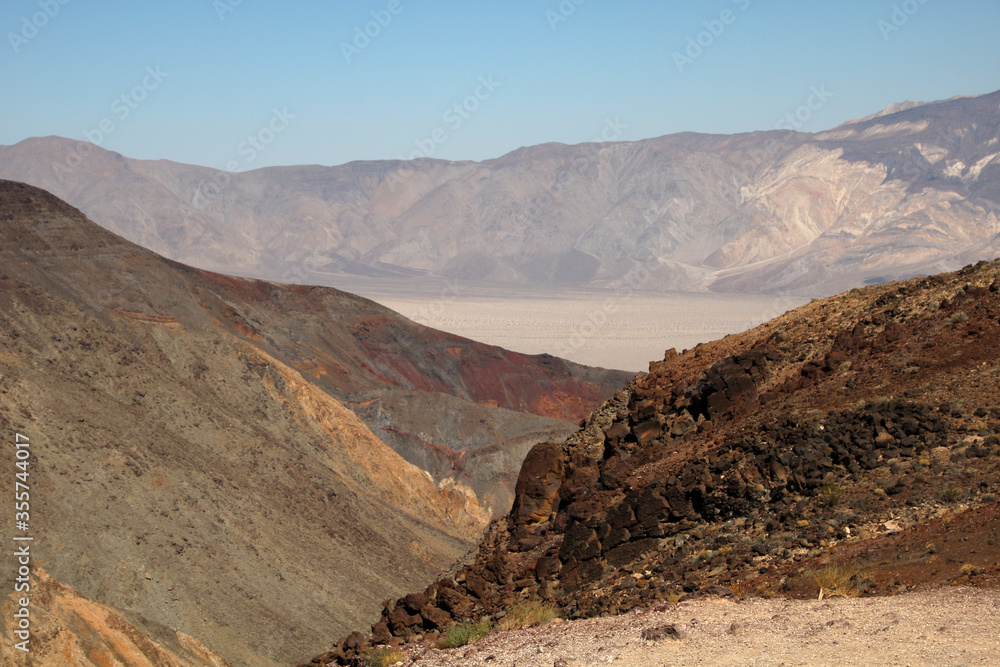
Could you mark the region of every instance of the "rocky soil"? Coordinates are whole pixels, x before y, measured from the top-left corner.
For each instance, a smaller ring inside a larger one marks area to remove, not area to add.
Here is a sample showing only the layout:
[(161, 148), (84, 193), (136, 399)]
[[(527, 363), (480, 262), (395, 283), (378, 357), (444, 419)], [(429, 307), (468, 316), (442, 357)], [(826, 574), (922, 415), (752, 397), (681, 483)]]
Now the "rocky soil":
[(744, 667), (779, 667), (792, 665), (878, 667), (886, 666), (935, 667), (942, 665), (994, 665), (1000, 662), (1000, 639), (995, 630), (995, 619), (1000, 610), (999, 592), (957, 587), (913, 592), (891, 597), (802, 600), (710, 597), (646, 609), (618, 616), (554, 623), (512, 632), (498, 632), (473, 645), (443, 651), (426, 642), (408, 647), (404, 666), (439, 667), (596, 667), (609, 664), (624, 667), (656, 667), (670, 665), (702, 665)]
[(982, 262), (957, 272), (856, 290), (806, 305), (756, 329), (677, 354), (673, 350), (586, 420), (565, 443), (540, 443), (525, 458), (508, 518), (494, 522), (476, 553), (447, 576), (421, 593), (388, 602), (370, 634), (355, 634), (312, 663), (345, 662), (364, 642), (389, 643), (433, 637), (457, 620), (501, 617), (519, 600), (541, 600), (569, 619), (619, 614), (707, 595), (803, 596), (892, 594), (950, 583), (995, 587), (1000, 581), (1000, 504), (1000, 350), (1000, 262)]

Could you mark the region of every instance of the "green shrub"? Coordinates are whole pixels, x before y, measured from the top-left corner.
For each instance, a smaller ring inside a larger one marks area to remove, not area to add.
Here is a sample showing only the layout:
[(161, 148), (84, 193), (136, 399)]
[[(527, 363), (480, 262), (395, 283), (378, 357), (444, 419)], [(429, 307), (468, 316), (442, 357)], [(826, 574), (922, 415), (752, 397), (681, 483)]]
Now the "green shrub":
[(513, 630), (541, 623), (548, 623), (557, 617), (556, 609), (537, 601), (523, 601), (508, 609), (506, 614), (499, 622), (498, 626), (500, 630)]
[(823, 484), (819, 489), (818, 495), (827, 506), (832, 507), (838, 503), (844, 492), (843, 488), (835, 484)]
[(477, 641), (483, 638), (493, 630), (491, 620), (484, 618), (477, 622), (467, 621), (450, 626), (442, 635), (437, 643), (439, 648), (457, 648)]

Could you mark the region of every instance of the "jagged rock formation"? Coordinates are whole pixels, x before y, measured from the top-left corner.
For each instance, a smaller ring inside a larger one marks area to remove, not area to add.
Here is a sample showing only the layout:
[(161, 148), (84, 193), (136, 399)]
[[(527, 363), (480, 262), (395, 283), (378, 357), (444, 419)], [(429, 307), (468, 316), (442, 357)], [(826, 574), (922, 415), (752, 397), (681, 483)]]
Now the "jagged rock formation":
[[(627, 375), (579, 367), (554, 358), (518, 355), (419, 326), (366, 300), (332, 290), (232, 278), (176, 264), (104, 231), (64, 202), (29, 185), (0, 181), (0, 432), (29, 436), (36, 460), (30, 471), (34, 557), (56, 581), (109, 608), (149, 637), (181, 634), (195, 638), (234, 664), (273, 665), (357, 626), (377, 610), (377, 599), (424, 585), (470, 546), (494, 511), (508, 501), (521, 447), (574, 428), (568, 421), (598, 402), (602, 385)], [(426, 415), (436, 396), (451, 411), (425, 455), (445, 461), (429, 471), (407, 461), (371, 432), (385, 427), (399, 434), (421, 433)], [(494, 429), (479, 441), (462, 439), (470, 421)], [(49, 650), (64, 639), (53, 620), (52, 632), (36, 637)], [(494, 463), (478, 476), (460, 468), (481, 457)], [(348, 407), (351, 400), (369, 412), (369, 427)], [(0, 574), (4, 590), (13, 591), (14, 568)]]
[(853, 286), (948, 270), (1000, 254), (1000, 94), (905, 105), (816, 134), (774, 131), (725, 136), (685, 133), (638, 141), (528, 147), (483, 163), (432, 160), (355, 162), (335, 167), (305, 166), (269, 168), (234, 174), (164, 161), (135, 161), (81, 142), (49, 137), (0, 148), (0, 175), (49, 189), (118, 234), (172, 258), (204, 268), (290, 282), (336, 284), (336, 274), (385, 276), (405, 282), (429, 275), (466, 281), (554, 286), (624, 287), (675, 291), (782, 292), (812, 296), (830, 294)]
[(367, 642), (388, 643), (440, 632), (457, 620), (500, 616), (516, 601), (539, 598), (575, 618), (653, 606), (696, 593), (817, 594), (809, 574), (835, 562), (858, 568), (850, 585), (861, 592), (883, 593), (948, 581), (1000, 586), (1000, 503), (1000, 349), (1000, 261), (966, 266), (960, 272), (865, 288), (808, 304), (758, 328), (677, 355), (673, 350), (588, 418), (583, 428), (562, 444), (542, 443), (531, 450), (522, 468), (511, 513), (493, 523), (475, 555), (421, 594), (387, 603), (370, 637), (356, 634), (311, 664), (344, 663)]

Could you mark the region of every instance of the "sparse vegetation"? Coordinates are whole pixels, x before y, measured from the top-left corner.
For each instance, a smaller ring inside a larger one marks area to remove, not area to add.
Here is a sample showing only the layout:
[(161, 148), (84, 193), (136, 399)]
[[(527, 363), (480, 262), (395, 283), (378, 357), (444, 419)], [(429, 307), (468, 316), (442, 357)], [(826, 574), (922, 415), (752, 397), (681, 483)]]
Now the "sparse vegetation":
[(754, 592), (755, 588), (751, 581), (747, 580), (734, 580), (729, 583), (729, 589), (738, 597), (744, 597)]
[(403, 651), (397, 648), (374, 648), (364, 654), (363, 661), (364, 667), (389, 667), (398, 663), (404, 662), (407, 656)]
[(697, 562), (703, 562), (710, 561), (716, 554), (712, 550), (708, 549), (702, 549), (694, 554), (694, 560)]
[(499, 622), (497, 627), (501, 630), (513, 630), (538, 624), (549, 623), (557, 617), (556, 609), (538, 601), (531, 600), (517, 603), (507, 611), (505, 616)]
[(823, 484), (819, 489), (818, 495), (821, 499), (828, 507), (832, 507), (838, 504), (844, 492), (843, 488), (835, 484), (829, 483), (827, 484)]
[(834, 564), (830, 564), (812, 573), (812, 578), (820, 588), (819, 598), (834, 596), (853, 597), (858, 596), (858, 590), (852, 581), (859, 571), (855, 568)]
[(958, 311), (950, 316), (948, 319), (949, 323), (954, 326), (967, 322), (969, 318), (967, 314), (963, 311)]
[(478, 641), (490, 633), (493, 629), (492, 623), (488, 618), (483, 618), (477, 622), (471, 621), (467, 621), (450, 626), (442, 635), (436, 644), (440, 648), (457, 648)]

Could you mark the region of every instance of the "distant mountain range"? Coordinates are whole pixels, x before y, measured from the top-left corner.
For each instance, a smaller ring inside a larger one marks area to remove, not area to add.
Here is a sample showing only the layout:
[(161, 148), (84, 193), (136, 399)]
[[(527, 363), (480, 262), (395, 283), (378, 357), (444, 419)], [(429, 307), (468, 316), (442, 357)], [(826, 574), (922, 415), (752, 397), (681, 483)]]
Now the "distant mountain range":
[(339, 166), (272, 167), (238, 174), (164, 161), (136, 161), (82, 142), (55, 137), (32, 139), (0, 149), (0, 176), (40, 186), (67, 200), (108, 229), (168, 257), (207, 269), (293, 282), (334, 284), (337, 274), (376, 275), (412, 280), (425, 275), (492, 283), (825, 295), (856, 285), (956, 268), (969, 261), (1000, 255), (1000, 93), (928, 103), (899, 103), (880, 113), (816, 134), (773, 131), (726, 136), (685, 133), (640, 141), (533, 146), (482, 163), (433, 160), (354, 162)]
[[(212, 664), (213, 650), (239, 665), (275, 665), (291, 654), (301, 657), (377, 613), (379, 599), (425, 584), (469, 547), (493, 515), (509, 509), (515, 476), (526, 451), (539, 440), (562, 437), (633, 374), (584, 367), (546, 355), (520, 355), (418, 325), (375, 303), (330, 288), (283, 285), (210, 273), (172, 262), (105, 231), (50, 194), (25, 184), (0, 181), (0, 428), (12, 451), (16, 432), (30, 440), (30, 519), (36, 592), (31, 610), (38, 664)], [(15, 664), (7, 637), (0, 634), (0, 663)], [(15, 567), (0, 574), (6, 595), (14, 591)]]

